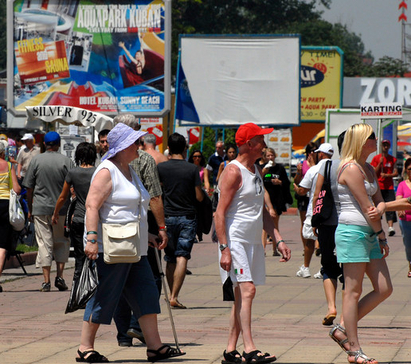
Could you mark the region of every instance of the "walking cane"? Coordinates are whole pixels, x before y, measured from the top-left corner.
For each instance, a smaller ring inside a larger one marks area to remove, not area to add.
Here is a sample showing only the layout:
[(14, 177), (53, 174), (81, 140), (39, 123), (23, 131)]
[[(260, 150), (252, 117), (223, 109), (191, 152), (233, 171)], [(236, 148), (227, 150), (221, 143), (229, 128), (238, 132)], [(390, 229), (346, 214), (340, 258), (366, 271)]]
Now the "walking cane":
[(177, 350), (181, 353), (182, 353), (178, 343), (177, 335), (171, 310), (170, 303), (168, 296), (167, 288), (166, 285), (164, 277), (164, 272), (163, 272), (160, 260), (159, 252), (157, 248), (154, 248), (157, 263), (162, 282), (162, 285), (165, 297), (165, 302), (166, 300), (171, 325), (176, 346)]

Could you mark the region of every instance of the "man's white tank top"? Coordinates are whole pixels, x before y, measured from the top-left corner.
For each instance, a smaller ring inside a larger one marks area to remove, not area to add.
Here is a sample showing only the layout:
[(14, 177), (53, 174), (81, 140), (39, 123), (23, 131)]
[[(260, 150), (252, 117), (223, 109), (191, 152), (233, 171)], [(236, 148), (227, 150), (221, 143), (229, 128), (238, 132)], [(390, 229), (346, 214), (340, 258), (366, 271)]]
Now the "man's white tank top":
[(233, 241), (252, 244), (261, 244), (261, 236), (263, 225), (262, 215), (264, 203), (264, 192), (263, 181), (256, 165), (254, 174), (235, 159), (231, 163), (235, 165), (240, 169), (242, 177), (242, 182), (241, 186), (237, 191), (226, 214), (226, 230), (228, 242)]

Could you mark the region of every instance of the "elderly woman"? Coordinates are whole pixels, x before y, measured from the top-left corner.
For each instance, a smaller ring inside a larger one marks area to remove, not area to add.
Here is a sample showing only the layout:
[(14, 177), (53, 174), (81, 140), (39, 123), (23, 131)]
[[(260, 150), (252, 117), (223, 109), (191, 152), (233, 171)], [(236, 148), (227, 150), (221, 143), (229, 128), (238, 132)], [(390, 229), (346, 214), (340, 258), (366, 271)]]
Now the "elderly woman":
[[(381, 219), (375, 220), (369, 218), (369, 212), (385, 211), (385, 205), (381, 195), (373, 167), (366, 162), (369, 155), (376, 151), (376, 138), (371, 126), (366, 124), (356, 124), (347, 129), (342, 149), (341, 160), (338, 171), (337, 184), (341, 210), (337, 229), (335, 235), (335, 239), (338, 262), (343, 264), (345, 283), (345, 288), (343, 300), (343, 312), (345, 329), (340, 325), (335, 326), (330, 332), (331, 338), (338, 343), (347, 354), (349, 363), (366, 363), (370, 364), (379, 363), (374, 359), (370, 358), (363, 353), (358, 338), (358, 321), (374, 309), (392, 293), (392, 285), (385, 257), (390, 253), (384, 231), (381, 226)], [(362, 296), (363, 282), (365, 273), (369, 278), (373, 287), (372, 291)]]
[[(20, 186), (19, 186), (15, 170), (10, 163), (5, 161), (6, 147), (7, 143), (0, 142), (0, 237), (0, 277), (3, 270), (7, 253), (12, 247), (12, 234), (13, 230), (9, 220), (9, 206), (10, 190), (13, 189), (18, 194), (20, 194), (21, 190)], [(0, 285), (0, 292), (2, 292), (2, 288)]]
[[(85, 254), (90, 259), (96, 260), (99, 274), (99, 282), (96, 293), (88, 303), (85, 311), (80, 345), (76, 362), (108, 362), (107, 358), (94, 350), (95, 337), (100, 324), (110, 324), (116, 307), (122, 293), (123, 293), (139, 322), (147, 343), (147, 360), (151, 362), (185, 354), (179, 350), (162, 344), (158, 331), (157, 320), (157, 315), (160, 311), (158, 299), (158, 291), (147, 258), (148, 241), (156, 247), (156, 236), (148, 234), (147, 215), (147, 210), (150, 197), (137, 175), (128, 164), (138, 156), (138, 139), (147, 132), (136, 131), (124, 124), (120, 123), (108, 135), (109, 149), (93, 176), (86, 202), (86, 218), (85, 222), (87, 241), (85, 248)], [(141, 261), (133, 263), (106, 264), (103, 259), (103, 248), (101, 236), (101, 223), (108, 223), (124, 224), (138, 220), (140, 214), (140, 247)], [(163, 249), (166, 244), (161, 244), (158, 248)]]

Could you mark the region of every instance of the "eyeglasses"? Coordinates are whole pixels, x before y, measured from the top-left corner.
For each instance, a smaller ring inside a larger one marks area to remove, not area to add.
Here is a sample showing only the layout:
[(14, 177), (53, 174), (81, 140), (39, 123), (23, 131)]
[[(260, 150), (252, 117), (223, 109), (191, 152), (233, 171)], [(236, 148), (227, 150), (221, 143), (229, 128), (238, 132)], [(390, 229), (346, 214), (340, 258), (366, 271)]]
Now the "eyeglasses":
[(376, 138), (376, 136), (374, 132), (372, 132), (370, 136), (369, 135), (368, 139), (373, 140), (377, 139)]

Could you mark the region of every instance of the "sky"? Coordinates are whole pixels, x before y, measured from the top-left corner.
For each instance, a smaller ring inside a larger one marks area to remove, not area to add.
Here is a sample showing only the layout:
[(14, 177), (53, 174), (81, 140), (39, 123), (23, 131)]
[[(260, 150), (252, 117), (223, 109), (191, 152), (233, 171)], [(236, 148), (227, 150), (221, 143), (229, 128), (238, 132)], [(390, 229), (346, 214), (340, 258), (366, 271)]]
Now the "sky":
[[(348, 30), (361, 36), (366, 51), (370, 50), (376, 60), (384, 56), (389, 56), (395, 58), (401, 59), (401, 23), (397, 20), (401, 13), (398, 7), (402, 0), (332, 0), (329, 11), (323, 5), (316, 6), (320, 10), (324, 10), (323, 19), (332, 23), (341, 23), (347, 26)], [(411, 0), (405, 0), (408, 6), (408, 10), (404, 11), (410, 23), (407, 27), (407, 33), (411, 35)], [(411, 51), (411, 42), (409, 51)]]

